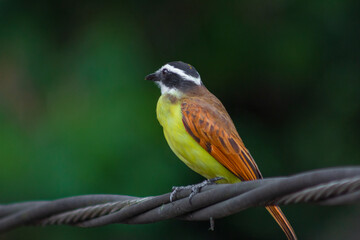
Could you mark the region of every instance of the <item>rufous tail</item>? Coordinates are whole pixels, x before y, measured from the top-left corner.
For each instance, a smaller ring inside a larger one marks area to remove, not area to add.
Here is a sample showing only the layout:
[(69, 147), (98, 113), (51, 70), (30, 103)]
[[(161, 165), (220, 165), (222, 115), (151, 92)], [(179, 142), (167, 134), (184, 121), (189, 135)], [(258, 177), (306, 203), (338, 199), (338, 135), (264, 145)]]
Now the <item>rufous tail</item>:
[(295, 233), (292, 227), (285, 216), (279, 206), (273, 205), (275, 206), (267, 206), (266, 208), (268, 211), (276, 221), (281, 228), (287, 236), (288, 240), (297, 240), (296, 234)]

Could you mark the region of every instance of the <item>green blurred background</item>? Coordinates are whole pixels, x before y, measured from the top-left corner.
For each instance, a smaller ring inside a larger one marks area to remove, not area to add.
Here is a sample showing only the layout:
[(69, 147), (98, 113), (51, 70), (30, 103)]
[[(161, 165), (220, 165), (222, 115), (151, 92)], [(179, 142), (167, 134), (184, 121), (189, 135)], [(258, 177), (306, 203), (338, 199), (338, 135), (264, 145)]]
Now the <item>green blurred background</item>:
[[(176, 158), (167, 145), (155, 115), (155, 108), (160, 92), (154, 84), (144, 81), (144, 76), (169, 61), (180, 60), (190, 63), (196, 67), (209, 90), (219, 97), (231, 115), (239, 132), (266, 177), (288, 175), (308, 170), (333, 166), (356, 165), (360, 163), (360, 94), (359, 1), (342, 0), (312, 1), (259, 0), (255, 1), (133, 1), (110, 3), (103, 1), (2, 1), (0, 8), (0, 203), (6, 203), (33, 200), (53, 199), (83, 194), (106, 193), (145, 196), (161, 194), (169, 191), (172, 186), (192, 184), (204, 180)], [(15, 230), (0, 237), (4, 239), (154, 239), (160, 238), (189, 239), (285, 239), (281, 230), (263, 208), (256, 208), (216, 221), (215, 232), (208, 231), (209, 222), (195, 222), (169, 221), (139, 226), (115, 225), (92, 229), (81, 229), (70, 227), (28, 227)], [(354, 239), (359, 236), (359, 206), (329, 207), (296, 205), (283, 208), (300, 239)]]

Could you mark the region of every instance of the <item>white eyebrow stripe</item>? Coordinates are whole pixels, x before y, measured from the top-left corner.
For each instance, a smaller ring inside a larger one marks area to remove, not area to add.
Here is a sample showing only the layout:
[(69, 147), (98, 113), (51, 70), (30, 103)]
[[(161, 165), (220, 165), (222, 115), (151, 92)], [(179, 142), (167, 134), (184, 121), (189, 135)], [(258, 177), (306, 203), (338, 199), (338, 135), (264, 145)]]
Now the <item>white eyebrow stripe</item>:
[(165, 68), (171, 72), (178, 74), (180, 76), (185, 79), (193, 82), (198, 85), (201, 85), (201, 80), (200, 76), (198, 77), (197, 78), (186, 74), (183, 70), (176, 68), (168, 64), (166, 64), (157, 71), (160, 72)]

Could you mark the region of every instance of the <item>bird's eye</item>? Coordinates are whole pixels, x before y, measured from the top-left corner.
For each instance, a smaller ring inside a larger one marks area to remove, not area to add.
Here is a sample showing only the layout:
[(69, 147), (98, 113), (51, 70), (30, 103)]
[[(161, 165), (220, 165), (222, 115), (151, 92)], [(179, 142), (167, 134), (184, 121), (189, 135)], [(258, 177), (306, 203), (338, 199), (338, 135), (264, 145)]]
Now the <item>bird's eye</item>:
[(164, 74), (164, 75), (168, 73), (169, 72), (168, 69), (166, 69), (166, 68), (162, 70), (162, 74)]

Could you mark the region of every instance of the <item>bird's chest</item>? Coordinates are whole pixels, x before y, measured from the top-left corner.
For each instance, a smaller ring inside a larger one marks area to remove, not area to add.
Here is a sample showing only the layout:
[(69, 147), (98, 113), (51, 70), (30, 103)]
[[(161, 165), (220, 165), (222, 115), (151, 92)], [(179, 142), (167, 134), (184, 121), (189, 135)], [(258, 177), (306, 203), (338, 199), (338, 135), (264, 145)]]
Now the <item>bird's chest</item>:
[(181, 100), (176, 99), (172, 96), (164, 95), (160, 97), (157, 106), (157, 118), (161, 125), (162, 125), (165, 137), (170, 147), (175, 154), (187, 165), (191, 168), (196, 171), (198, 167), (199, 163), (195, 156), (197, 155), (196, 152), (202, 152), (204, 151), (200, 145), (188, 134), (183, 124), (182, 119), (181, 104)]
[(181, 104), (181, 100), (175, 100), (166, 95), (160, 96), (157, 106), (157, 118), (161, 125), (162, 125), (165, 137), (171, 149), (186, 165), (196, 172), (207, 178), (222, 177), (229, 179), (235, 177), (217, 161), (189, 135), (184, 126), (182, 119)]
[(165, 137), (167, 141), (171, 148), (178, 157), (186, 159), (181, 159), (187, 164), (189, 164), (189, 156), (185, 153), (189, 147), (193, 147), (194, 142), (196, 143), (192, 138), (186, 131), (182, 121), (181, 102), (177, 99), (172, 96), (164, 95), (160, 97), (157, 106), (157, 117), (160, 124), (162, 125)]
[(181, 127), (182, 123), (182, 119), (181, 106), (180, 100), (173, 96), (167, 95), (162, 95), (159, 99), (157, 104), (157, 108), (156, 111), (158, 120), (164, 129), (169, 130), (176, 130), (176, 129)]

